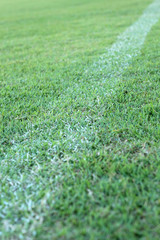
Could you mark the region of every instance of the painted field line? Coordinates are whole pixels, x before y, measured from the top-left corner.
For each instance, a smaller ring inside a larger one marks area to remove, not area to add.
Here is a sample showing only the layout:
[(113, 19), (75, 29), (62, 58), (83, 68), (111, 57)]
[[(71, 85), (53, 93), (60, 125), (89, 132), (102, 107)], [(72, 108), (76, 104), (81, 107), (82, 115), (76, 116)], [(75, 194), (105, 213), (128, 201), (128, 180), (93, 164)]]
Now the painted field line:
[[(140, 51), (143, 45), (147, 35), (150, 31), (152, 27), (157, 23), (160, 17), (160, 0), (156, 0), (148, 6), (138, 20), (134, 24), (129, 27), (120, 35), (115, 43), (100, 57), (98, 61), (85, 70), (84, 75), (84, 79), (77, 83), (73, 83), (73, 86), (69, 87), (65, 91), (62, 95), (60, 101), (53, 103), (56, 105), (60, 105), (63, 100), (66, 101), (66, 99), (77, 99), (77, 101), (81, 102), (94, 108), (95, 102), (96, 97), (100, 105), (101, 103), (100, 99), (103, 101), (107, 95), (112, 95), (117, 84), (120, 79), (122, 74), (132, 62), (135, 57), (140, 54)], [(66, 120), (66, 129), (63, 130), (66, 136), (65, 141), (69, 141), (70, 145), (74, 146), (72, 150), (78, 151), (78, 149), (80, 150), (82, 145), (81, 136), (86, 136), (85, 139), (86, 144), (91, 141), (90, 136), (95, 134), (95, 129), (92, 123), (92, 127), (88, 116), (84, 116), (82, 112), (82, 121), (77, 123), (75, 119), (70, 120)], [(74, 100), (73, 102), (73, 110), (74, 108)], [(88, 134), (86, 135), (86, 131)]]
[[(132, 62), (133, 58), (140, 54), (140, 51), (143, 45), (147, 35), (150, 31), (153, 25), (157, 23), (160, 17), (160, 0), (156, 0), (146, 8), (144, 12), (141, 16), (134, 24), (127, 28), (125, 32), (120, 35), (117, 40), (110, 48), (106, 49), (106, 53), (100, 56), (98, 61), (97, 61), (86, 69), (85, 68), (84, 74), (84, 78), (81, 82), (75, 83), (70, 87), (70, 85), (62, 95), (62, 100), (64, 96), (69, 96), (75, 99), (78, 95), (79, 99), (85, 98), (88, 103), (91, 99), (92, 93), (95, 93), (101, 97), (112, 94), (117, 83), (121, 75), (127, 68)], [(85, 83), (86, 79), (90, 88)], [(85, 92), (88, 92), (86, 97)]]
[[(19, 208), (29, 208), (27, 201), (21, 202), (18, 197), (24, 186), (32, 192), (32, 199), (36, 198), (36, 188), (37, 184), (36, 180), (38, 172), (44, 165), (38, 162), (41, 157), (40, 153), (47, 142), (48, 146), (46, 152), (45, 159), (50, 160), (51, 167), (55, 165), (57, 180), (54, 180), (54, 188), (49, 189), (45, 196), (46, 202), (50, 195), (50, 191), (57, 191), (56, 186), (56, 182), (60, 182), (63, 177), (61, 171), (57, 165), (56, 158), (58, 151), (62, 146), (66, 149), (80, 154), (87, 149), (88, 143), (92, 141), (92, 138), (95, 134), (96, 130), (89, 117), (81, 113), (81, 122), (78, 122), (76, 118), (72, 118), (67, 112), (64, 119), (65, 123), (63, 129), (60, 130), (61, 123), (56, 123), (52, 126), (48, 124), (51, 127), (46, 127), (46, 122), (37, 128), (33, 126), (23, 136), (13, 139), (13, 146), (1, 162), (1, 172), (6, 166), (11, 169), (14, 163), (17, 167), (17, 174), (21, 174), (21, 178), (17, 180), (9, 176), (5, 176), (13, 184), (9, 187), (11, 192), (14, 192), (14, 204), (18, 203)], [(108, 51), (100, 57), (99, 61), (94, 64), (88, 69), (84, 73), (85, 78), (83, 83), (74, 84), (65, 91), (59, 99), (52, 103), (51, 107), (53, 108), (59, 106), (62, 110), (66, 105), (66, 96), (70, 99), (77, 99), (77, 103), (85, 99), (86, 105), (90, 103), (91, 107), (95, 105), (95, 97), (100, 97), (97, 99), (104, 99), (105, 95), (111, 94), (121, 74), (129, 65), (132, 61), (132, 59), (138, 55), (147, 35), (151, 28), (160, 19), (160, 0), (156, 0), (146, 9), (141, 17), (121, 35)], [(27, 174), (26, 175), (25, 168), (30, 160), (35, 161), (35, 166), (32, 167), (31, 173)], [(8, 201), (3, 209), (4, 220), (7, 213), (8, 208), (14, 208), (14, 206)], [(50, 172), (45, 171), (45, 175), (49, 180), (51, 177)], [(62, 163), (69, 160), (65, 154), (65, 159), (61, 159)], [(83, 85), (87, 78), (89, 84)], [(45, 183), (43, 187), (43, 177), (41, 187), (41, 188), (45, 187)], [(32, 219), (28, 220), (28, 224), (32, 223)], [(34, 133), (29, 141), (32, 130)], [(30, 200), (30, 194), (25, 198)], [(4, 192), (1, 197), (6, 197)], [(60, 132), (56, 133), (58, 127)], [(23, 219), (21, 225), (24, 225)], [(3, 179), (4, 183), (7, 180)], [(21, 170), (23, 165), (23, 170)]]
[(107, 49), (107, 52), (103, 54), (100, 58), (98, 62), (95, 63), (89, 71), (89, 73), (91, 69), (92, 73), (100, 74), (101, 72), (104, 76), (103, 80), (105, 81), (109, 79), (114, 79), (114, 82), (116, 82), (116, 77), (120, 75), (129, 65), (131, 62), (131, 60), (139, 54), (147, 35), (150, 31), (153, 25), (155, 25), (158, 21), (160, 17), (160, 0), (155, 0), (152, 4), (148, 6), (140, 18), (124, 32), (119, 36), (117, 40), (112, 46), (110, 49)]
[[(117, 41), (112, 45), (110, 49), (107, 49), (107, 52), (100, 57), (99, 61), (95, 63), (84, 72), (84, 81), (77, 83), (75, 83), (67, 89), (61, 94), (60, 98), (52, 103), (51, 108), (57, 108), (58, 105), (62, 109), (67, 105), (66, 98), (67, 100), (69, 106), (71, 99), (76, 99), (76, 103), (73, 100), (73, 105), (85, 99), (86, 107), (89, 103), (91, 107), (95, 105), (95, 97), (97, 97), (97, 102), (100, 99), (104, 99), (107, 94), (112, 94), (119, 78), (122, 73), (129, 65), (132, 61), (132, 59), (138, 55), (148, 33), (151, 29), (153, 25), (157, 23), (160, 17), (160, 0), (155, 0), (152, 4), (148, 6), (140, 18), (123, 33), (119, 36)], [(12, 164), (17, 158), (24, 162), (29, 158), (37, 159), (37, 146), (43, 145), (43, 143), (48, 142), (49, 146), (48, 152), (52, 151), (53, 155), (61, 145), (65, 144), (66, 148), (76, 152), (83, 151), (88, 143), (92, 141), (91, 136), (95, 134), (95, 129), (92, 125), (89, 116), (84, 115), (81, 112), (81, 122), (78, 122), (76, 118), (72, 119), (68, 113), (64, 113), (65, 117), (65, 123), (59, 134), (54, 142), (50, 140), (53, 140), (55, 135), (57, 125), (61, 125), (58, 123), (54, 124), (56, 125), (46, 129), (43, 125), (36, 130), (33, 125), (31, 130), (27, 131), (21, 138), (21, 143), (19, 143), (18, 139), (14, 139), (14, 144), (11, 149), (10, 154), (6, 154), (5, 159), (1, 162), (5, 165)], [(33, 129), (35, 134), (32, 138), (32, 143), (27, 141), (28, 136)], [(30, 156), (28, 152), (29, 148), (35, 149)], [(87, 78), (88, 84), (84, 84)], [(47, 157), (50, 157), (49, 152)]]
[[(75, 83), (67, 89), (61, 94), (60, 98), (51, 103), (50, 108), (57, 108), (58, 105), (62, 110), (67, 104), (66, 100), (70, 106), (70, 99), (77, 99), (75, 103), (73, 100), (73, 107), (78, 102), (85, 99), (86, 107), (89, 103), (91, 107), (95, 105), (95, 97), (103, 99), (108, 95), (112, 94), (120, 76), (132, 61), (133, 58), (139, 54), (146, 37), (153, 25), (157, 23), (160, 17), (160, 0), (156, 0), (147, 7), (142, 15), (134, 24), (129, 27), (119, 36), (117, 40), (106, 53), (101, 56), (98, 61), (89, 67), (84, 73), (84, 81), (77, 83)], [(72, 119), (66, 112), (66, 119), (64, 128), (60, 131), (59, 140), (56, 136), (56, 141), (52, 142), (48, 139), (44, 138), (44, 134), (50, 138), (55, 136), (56, 128), (59, 123), (55, 123), (56, 127), (44, 128), (43, 126), (37, 129), (32, 126), (32, 130), (34, 130), (35, 136), (32, 137), (32, 144), (26, 140), (30, 134), (31, 130), (27, 132), (21, 137), (21, 141), (20, 145), (14, 138), (15, 143), (12, 149), (13, 156), (7, 154), (4, 160), (4, 164), (8, 164), (10, 162), (5, 159), (11, 160), (13, 157), (15, 162), (17, 158), (27, 161), (28, 155), (28, 148), (35, 148), (34, 154), (30, 158), (37, 158), (36, 147), (48, 141), (50, 148), (48, 151), (52, 150), (56, 153), (57, 149), (62, 143), (66, 144), (66, 149), (71, 149), (76, 152), (83, 150), (91, 140), (90, 136), (95, 134), (94, 126), (91, 126), (90, 118), (82, 113), (81, 122), (77, 122), (76, 118)], [(88, 84), (84, 84), (87, 78)], [(84, 141), (80, 140), (83, 135)]]

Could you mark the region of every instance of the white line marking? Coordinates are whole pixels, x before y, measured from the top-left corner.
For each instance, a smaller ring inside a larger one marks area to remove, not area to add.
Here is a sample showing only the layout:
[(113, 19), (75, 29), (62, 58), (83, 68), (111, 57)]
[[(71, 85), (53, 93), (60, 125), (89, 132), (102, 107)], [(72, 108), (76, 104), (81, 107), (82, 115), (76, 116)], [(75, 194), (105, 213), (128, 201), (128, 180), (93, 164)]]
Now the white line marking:
[[(31, 187), (33, 188), (32, 195), (36, 194), (36, 178), (41, 165), (38, 161), (42, 158), (41, 154), (41, 150), (45, 147), (46, 154), (45, 158), (51, 161), (51, 164), (59, 164), (56, 159), (58, 151), (62, 147), (70, 151), (78, 152), (79, 156), (85, 149), (86, 151), (88, 142), (93, 142), (92, 138), (95, 134), (95, 129), (91, 121), (90, 117), (86, 116), (81, 113), (81, 122), (78, 122), (76, 118), (66, 115), (64, 128), (55, 136), (58, 138), (53, 141), (56, 131), (56, 125), (61, 124), (56, 122), (52, 128), (46, 128), (45, 123), (37, 129), (34, 129), (34, 127), (21, 137), (21, 143), (16, 143), (20, 137), (15, 138), (13, 142), (14, 146), (10, 150), (5, 156), (4, 160), (1, 161), (1, 172), (6, 166), (11, 169), (13, 164), (17, 166), (18, 173), (22, 167), (26, 167), (31, 159), (37, 164), (31, 169), (31, 174), (26, 176), (25, 172), (21, 173), (21, 177), (18, 181), (10, 176), (6, 176), (10, 183), (12, 182), (12, 186), (10, 186), (10, 191), (14, 192), (15, 200), (14, 202), (16, 207), (28, 209), (29, 207), (26, 202), (19, 201), (18, 196), (18, 191), (22, 191), (24, 183), (26, 188)], [(120, 35), (118, 39), (107, 52), (100, 57), (99, 61), (91, 66), (85, 73), (88, 84), (84, 84), (84, 82), (77, 84), (73, 84), (73, 86), (64, 91), (65, 96), (68, 96), (69, 101), (74, 98), (73, 104), (85, 99), (86, 105), (88, 104), (94, 108), (95, 102), (95, 96), (97, 99), (97, 103), (101, 104), (100, 99), (103, 100), (106, 94), (111, 94), (119, 76), (129, 65), (132, 59), (138, 55), (147, 35), (151, 28), (158, 20), (160, 16), (160, 1), (156, 0), (146, 9), (141, 17), (121, 35)], [(67, 98), (65, 97), (63, 102), (63, 93), (60, 99), (53, 103), (51, 107), (60, 106), (62, 110)], [(57, 180), (54, 180), (55, 188), (56, 191), (56, 183), (62, 178), (62, 174), (58, 167), (55, 166), (57, 173)], [(12, 205), (7, 202), (6, 207), (3, 208), (4, 220), (8, 210), (8, 208), (14, 208), (14, 204)], [(34, 130), (34, 134), (31, 141), (27, 141), (32, 130)], [(68, 161), (70, 157), (65, 155), (65, 159), (61, 161)], [(50, 179), (50, 173), (46, 172), (46, 176)], [(50, 196), (50, 191), (46, 195), (46, 199)], [(21, 226), (24, 228), (24, 223), (22, 219)], [(32, 228), (32, 219), (29, 220)], [(27, 231), (34, 232), (30, 229), (25, 229)], [(5, 198), (5, 192), (1, 196)], [(43, 186), (43, 177), (42, 179), (42, 188)], [(31, 182), (30, 176), (33, 178)], [(14, 227), (16, 229), (16, 221)], [(46, 145), (48, 146), (46, 150)]]
[[(118, 39), (107, 52), (100, 57), (99, 61), (94, 64), (84, 72), (85, 80), (73, 85), (67, 89), (65, 91), (58, 100), (53, 102), (51, 108), (58, 106), (64, 106), (66, 99), (70, 102), (72, 97), (73, 100), (73, 108), (75, 103), (81, 102), (81, 99), (91, 106), (95, 104), (95, 97), (97, 97), (97, 102), (99, 102), (99, 98), (103, 98), (107, 95), (112, 94), (115, 86), (121, 74), (129, 65), (134, 57), (138, 55), (148, 33), (153, 25), (157, 23), (160, 17), (160, 0), (155, 0), (152, 4), (148, 6), (140, 18), (123, 33), (118, 38)], [(67, 148), (77, 152), (83, 150), (88, 142), (92, 141), (91, 135), (94, 135), (94, 127), (92, 127), (90, 117), (86, 116), (81, 113), (82, 117), (80, 122), (68, 116), (65, 121), (65, 127), (59, 134), (59, 138), (54, 143), (54, 144), (43, 138), (43, 133), (48, 134), (49, 138), (54, 135), (55, 131), (54, 127), (48, 129), (40, 128), (36, 130), (33, 126), (36, 138), (33, 135), (32, 144), (25, 140), (27, 135), (29, 132), (22, 136), (22, 144), (14, 144), (13, 149), (12, 147), (14, 162), (16, 158), (26, 161), (27, 157), (28, 147), (35, 149), (34, 153), (31, 157), (36, 158), (37, 154), (36, 147), (48, 141), (49, 146), (49, 150), (57, 151), (57, 148), (63, 144), (66, 144)], [(3, 165), (9, 163), (7, 159), (11, 160), (11, 156), (6, 155)], [(87, 78), (90, 84), (84, 84)], [(85, 135), (89, 127), (90, 129), (89, 134)]]
[(107, 50), (107, 53), (105, 53), (100, 57), (99, 61), (95, 63), (93, 67), (91, 68), (92, 74), (96, 71), (96, 75), (100, 72), (105, 74), (104, 78), (105, 82), (107, 78), (114, 78), (114, 81), (116, 81), (116, 77), (120, 74), (128, 67), (131, 62), (132, 59), (138, 55), (147, 35), (151, 29), (153, 25), (155, 25), (158, 21), (160, 17), (160, 0), (156, 0), (150, 5), (147, 8), (139, 19), (124, 32), (119, 36), (117, 41), (113, 44), (111, 48)]

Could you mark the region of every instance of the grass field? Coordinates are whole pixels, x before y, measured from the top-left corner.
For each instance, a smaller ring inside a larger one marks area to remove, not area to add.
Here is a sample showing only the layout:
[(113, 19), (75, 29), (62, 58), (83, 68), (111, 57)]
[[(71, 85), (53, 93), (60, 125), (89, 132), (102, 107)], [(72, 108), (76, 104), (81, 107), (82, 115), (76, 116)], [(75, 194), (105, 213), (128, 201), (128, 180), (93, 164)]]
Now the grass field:
[(160, 240), (160, 106), (160, 20), (155, 24), (149, 33), (139, 54), (118, 74), (110, 78), (104, 63), (102, 70), (95, 64), (108, 55), (104, 55), (113, 45), (121, 34), (139, 18), (147, 7), (153, 1), (149, 0), (91, 0), (37, 0), (33, 1), (29, 0), (0, 0), (0, 135), (0, 240), (7, 240), (89, 240), (132, 240), (136, 239), (147, 240)]

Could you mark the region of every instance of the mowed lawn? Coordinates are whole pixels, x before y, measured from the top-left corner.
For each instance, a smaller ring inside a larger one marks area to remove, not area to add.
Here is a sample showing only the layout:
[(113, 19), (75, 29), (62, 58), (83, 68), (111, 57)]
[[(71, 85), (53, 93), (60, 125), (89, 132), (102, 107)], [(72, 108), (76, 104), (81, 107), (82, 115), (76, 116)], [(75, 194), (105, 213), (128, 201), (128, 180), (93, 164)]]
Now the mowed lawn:
[(160, 240), (160, 96), (160, 21), (153, 27), (147, 37), (141, 52), (119, 78), (113, 89), (104, 88), (103, 92), (109, 92), (110, 94), (100, 94), (99, 84), (95, 90), (91, 87), (94, 81), (101, 82), (103, 77), (107, 83), (107, 69), (102, 73), (89, 70), (112, 45), (122, 33), (140, 17), (145, 9), (152, 1), (148, 0), (52, 0), (0, 0), (0, 7), (0, 240), (7, 240), (89, 240), (132, 240), (136, 239), (149, 240)]

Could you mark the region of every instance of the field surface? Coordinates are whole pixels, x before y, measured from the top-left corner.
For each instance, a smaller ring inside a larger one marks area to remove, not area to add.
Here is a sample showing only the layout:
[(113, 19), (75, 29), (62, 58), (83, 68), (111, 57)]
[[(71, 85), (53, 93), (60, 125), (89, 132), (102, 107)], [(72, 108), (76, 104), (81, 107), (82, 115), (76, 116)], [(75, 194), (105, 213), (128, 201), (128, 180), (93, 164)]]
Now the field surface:
[(137, 240), (160, 240), (160, 94), (160, 1), (156, 0), (156, 5), (150, 6), (153, 0), (43, 0), (0, 0), (0, 7), (0, 240)]

